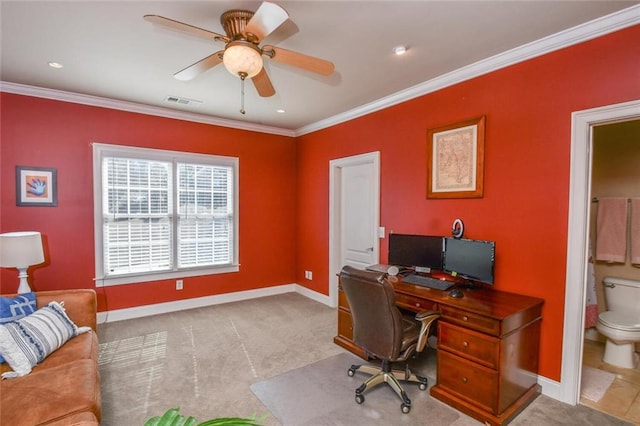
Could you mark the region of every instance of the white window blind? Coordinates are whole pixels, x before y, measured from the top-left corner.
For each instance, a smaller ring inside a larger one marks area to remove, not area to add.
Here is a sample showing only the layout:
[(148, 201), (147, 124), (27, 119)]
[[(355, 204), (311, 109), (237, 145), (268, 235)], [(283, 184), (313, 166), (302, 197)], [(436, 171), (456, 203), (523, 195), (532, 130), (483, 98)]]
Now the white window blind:
[(112, 157), (104, 157), (102, 165), (103, 175), (103, 203), (104, 219), (103, 224), (105, 276), (168, 270), (173, 268), (171, 250), (172, 243), (171, 208), (172, 201), (171, 187), (172, 163)]
[(217, 265), (230, 263), (233, 245), (233, 224), (231, 220), (233, 213), (233, 202), (232, 195), (233, 175), (231, 167), (215, 167), (192, 164), (178, 164), (178, 192), (179, 196), (178, 215), (178, 261), (180, 267), (190, 267), (202, 265)]
[(156, 279), (155, 275), (173, 273), (177, 276), (201, 275), (205, 273), (230, 272), (225, 266), (237, 271), (237, 159), (233, 158), (94, 144), (94, 165), (99, 165), (100, 173), (94, 171), (96, 196), (100, 195), (99, 213), (100, 227), (96, 222), (96, 276), (106, 280), (121, 277), (144, 276), (136, 281)]

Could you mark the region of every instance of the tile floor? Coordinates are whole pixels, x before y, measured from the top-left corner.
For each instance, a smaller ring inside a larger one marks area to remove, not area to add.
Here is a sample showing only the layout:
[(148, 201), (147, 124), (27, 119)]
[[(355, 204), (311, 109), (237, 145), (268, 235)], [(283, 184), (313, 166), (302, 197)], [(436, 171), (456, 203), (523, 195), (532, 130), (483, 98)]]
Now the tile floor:
[(583, 353), (583, 364), (592, 367), (597, 368), (615, 374), (616, 377), (604, 396), (598, 402), (594, 402), (585, 398), (581, 398), (580, 403), (584, 405), (609, 414), (638, 425), (640, 425), (640, 367), (633, 369), (625, 369), (612, 366), (603, 362), (602, 357), (604, 350), (604, 343), (585, 339)]

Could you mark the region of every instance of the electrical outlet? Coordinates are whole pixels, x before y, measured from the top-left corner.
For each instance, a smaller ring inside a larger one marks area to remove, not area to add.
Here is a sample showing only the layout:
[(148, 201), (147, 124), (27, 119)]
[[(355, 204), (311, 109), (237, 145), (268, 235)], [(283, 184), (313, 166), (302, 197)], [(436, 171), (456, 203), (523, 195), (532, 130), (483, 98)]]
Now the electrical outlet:
[(305, 271), (305, 278), (309, 280), (312, 280), (312, 271), (307, 271), (309, 270)]
[(183, 280), (176, 280), (176, 290), (182, 290), (183, 288)]

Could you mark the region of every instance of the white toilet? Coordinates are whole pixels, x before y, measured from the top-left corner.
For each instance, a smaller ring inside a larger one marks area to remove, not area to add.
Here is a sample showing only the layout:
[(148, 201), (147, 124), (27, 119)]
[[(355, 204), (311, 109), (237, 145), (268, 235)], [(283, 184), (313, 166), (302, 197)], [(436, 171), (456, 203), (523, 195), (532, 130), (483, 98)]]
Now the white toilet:
[(603, 360), (609, 364), (624, 368), (633, 368), (637, 365), (639, 356), (635, 351), (635, 343), (640, 341), (640, 281), (610, 277), (605, 277), (603, 280), (605, 299), (608, 311), (600, 312), (596, 326), (597, 330), (607, 338)]

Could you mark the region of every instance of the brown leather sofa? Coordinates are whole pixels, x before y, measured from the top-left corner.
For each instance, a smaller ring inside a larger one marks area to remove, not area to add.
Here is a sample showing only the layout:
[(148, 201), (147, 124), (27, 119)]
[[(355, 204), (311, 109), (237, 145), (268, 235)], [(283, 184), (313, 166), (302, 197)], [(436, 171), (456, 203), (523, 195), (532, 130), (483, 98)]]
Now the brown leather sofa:
[[(98, 365), (98, 340), (96, 332), (97, 318), (97, 304), (95, 291), (88, 289), (80, 290), (63, 290), (36, 292), (36, 300), (38, 309), (52, 301), (62, 302), (69, 317), (78, 326), (90, 326), (92, 331), (78, 335), (68, 341), (25, 376), (0, 381), (0, 425), (55, 425), (59, 426), (84, 425), (99, 425), (101, 417), (101, 398)], [(11, 371), (7, 363), (2, 363), (0, 372)]]

